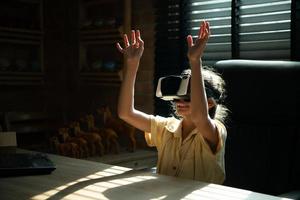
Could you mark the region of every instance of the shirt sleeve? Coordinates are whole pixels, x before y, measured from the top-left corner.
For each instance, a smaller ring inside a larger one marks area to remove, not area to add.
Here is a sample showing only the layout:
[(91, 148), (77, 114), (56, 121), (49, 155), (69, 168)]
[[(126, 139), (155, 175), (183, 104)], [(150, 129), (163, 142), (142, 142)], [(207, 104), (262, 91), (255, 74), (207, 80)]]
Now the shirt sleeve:
[(163, 133), (166, 131), (164, 130), (167, 123), (167, 118), (159, 116), (155, 116), (151, 115), (150, 117), (151, 121), (151, 131), (149, 132), (145, 132), (145, 139), (147, 143), (147, 145), (152, 147), (155, 146), (158, 148), (160, 148), (162, 142)]

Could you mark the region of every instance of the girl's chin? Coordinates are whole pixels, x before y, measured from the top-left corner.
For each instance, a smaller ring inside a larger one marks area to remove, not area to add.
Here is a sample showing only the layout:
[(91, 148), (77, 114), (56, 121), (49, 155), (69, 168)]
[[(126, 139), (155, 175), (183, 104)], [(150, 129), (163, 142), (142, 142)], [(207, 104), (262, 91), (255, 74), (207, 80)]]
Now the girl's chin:
[(183, 109), (180, 108), (176, 110), (178, 111), (177, 112), (178, 114), (183, 116), (186, 115), (190, 114), (190, 113), (189, 109), (185, 109), (181, 108)]

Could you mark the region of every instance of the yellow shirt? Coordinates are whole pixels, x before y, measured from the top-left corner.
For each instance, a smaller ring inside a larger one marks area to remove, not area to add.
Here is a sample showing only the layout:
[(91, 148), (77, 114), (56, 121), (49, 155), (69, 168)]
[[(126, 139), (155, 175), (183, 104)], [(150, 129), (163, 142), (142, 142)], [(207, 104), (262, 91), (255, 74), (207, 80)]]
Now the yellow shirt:
[(222, 184), (225, 179), (225, 163), (224, 159), (225, 151), (225, 144), (227, 133), (225, 126), (219, 121), (215, 120), (219, 135), (219, 143), (215, 153), (212, 152), (209, 146), (199, 131), (195, 128), (182, 142), (182, 120), (179, 120), (173, 117), (166, 118), (158, 116), (151, 116), (151, 133), (145, 133), (145, 137), (146, 141), (149, 146), (156, 146), (158, 152), (157, 173), (191, 179), (218, 184)]

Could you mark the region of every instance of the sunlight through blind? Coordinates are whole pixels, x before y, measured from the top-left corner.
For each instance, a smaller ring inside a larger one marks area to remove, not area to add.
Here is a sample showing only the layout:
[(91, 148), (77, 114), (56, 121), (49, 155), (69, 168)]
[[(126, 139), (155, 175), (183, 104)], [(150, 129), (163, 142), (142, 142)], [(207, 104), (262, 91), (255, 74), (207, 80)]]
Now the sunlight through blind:
[[(237, 17), (238, 28), (236, 34), (239, 36), (237, 41), (239, 48), (236, 50), (239, 51), (239, 58), (246, 59), (280, 60), (290, 60), (291, 56), (291, 0), (241, 0), (237, 2), (237, 9), (235, 14)], [(232, 39), (231, 31), (232, 27), (231, 23), (232, 21), (232, 0), (188, 0), (186, 11), (188, 25), (187, 31), (196, 37), (198, 31), (199, 23), (203, 20), (207, 20), (210, 22), (212, 34), (203, 57), (204, 64), (213, 65), (217, 60), (230, 59), (234, 50), (231, 45)]]
[(197, 36), (199, 28), (200, 21), (206, 20), (210, 22), (211, 32), (211, 36), (208, 43), (203, 57), (203, 61), (205, 65), (213, 65), (216, 61), (224, 59), (231, 59), (231, 0), (190, 0), (187, 7), (188, 25), (188, 33), (192, 34), (193, 38)]
[(240, 31), (239, 35), (240, 41), (240, 57), (247, 59), (279, 60), (290, 60), (290, 53), (291, 15), (291, 0), (240, 0)]

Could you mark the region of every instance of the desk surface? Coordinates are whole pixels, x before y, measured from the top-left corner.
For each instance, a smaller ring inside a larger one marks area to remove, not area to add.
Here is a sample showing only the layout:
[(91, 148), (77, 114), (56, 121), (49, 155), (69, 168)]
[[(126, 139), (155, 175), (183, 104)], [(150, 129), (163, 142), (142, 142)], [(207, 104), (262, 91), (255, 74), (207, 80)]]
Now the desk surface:
[(132, 170), (128, 168), (121, 167), (83, 160), (53, 155), (49, 155), (50, 159), (55, 163), (57, 169), (49, 175), (29, 176), (20, 177), (0, 178), (0, 199), (10, 200), (29, 199), (52, 199), (73, 199), (77, 200), (98, 199), (111, 199), (115, 200), (134, 199), (140, 200), (145, 199), (162, 199), (175, 200), (179, 199), (224, 200), (232, 199), (255, 200), (266, 199), (270, 200), (283, 199), (278, 197), (252, 192), (247, 190), (243, 190), (214, 184), (210, 184), (167, 176), (159, 175), (147, 170)]

